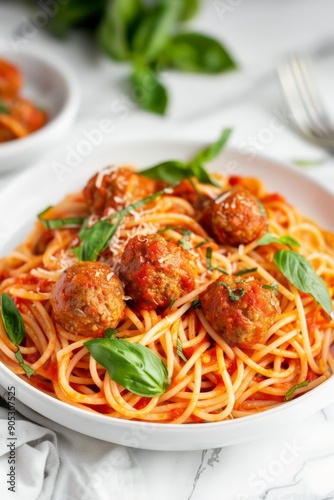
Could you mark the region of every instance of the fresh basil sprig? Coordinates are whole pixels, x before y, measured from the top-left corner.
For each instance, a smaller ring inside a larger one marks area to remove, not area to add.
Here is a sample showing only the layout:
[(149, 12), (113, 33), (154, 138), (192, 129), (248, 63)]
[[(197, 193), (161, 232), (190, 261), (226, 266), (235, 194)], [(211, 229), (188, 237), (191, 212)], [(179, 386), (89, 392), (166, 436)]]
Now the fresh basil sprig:
[(25, 372), (29, 378), (34, 373), (33, 369), (24, 363), (21, 351), (20, 352), (19, 346), (25, 337), (25, 328), (24, 324), (23, 319), (20, 312), (12, 299), (4, 291), (1, 295), (1, 314), (4, 327), (5, 330), (12, 343), (17, 346), (17, 351), (15, 352), (15, 356), (18, 361), (20, 366)]
[(73, 28), (85, 28), (92, 32), (96, 29), (99, 46), (110, 57), (119, 62), (128, 62), (132, 67), (130, 71), (131, 97), (137, 100), (139, 106), (148, 111), (162, 114), (166, 112), (168, 99), (166, 90), (160, 81), (159, 71), (170, 68), (190, 72), (213, 74), (221, 73), (234, 69), (236, 66), (231, 56), (219, 41), (199, 33), (183, 32), (183, 21), (188, 20), (196, 14), (200, 0), (156, 0), (152, 1), (142, 0), (68, 0), (60, 3), (47, 24), (47, 28), (58, 36), (66, 36)]
[(301, 246), (299, 242), (290, 236), (286, 235), (280, 237), (276, 237), (270, 233), (266, 233), (258, 240), (257, 245), (258, 246), (269, 245), (267, 244), (273, 243), (282, 244), (287, 246), (291, 249), (294, 246), (299, 247)]
[(94, 224), (89, 228), (83, 227), (79, 233), (79, 237), (81, 241), (80, 245), (72, 250), (80, 261), (96, 261), (100, 253), (108, 247), (110, 241), (115, 234), (118, 228), (125, 216), (136, 210), (144, 205), (154, 201), (169, 190), (169, 188), (164, 188), (164, 189), (155, 193), (128, 206), (116, 213), (105, 219), (100, 220)]
[(290, 400), (292, 395), (296, 390), (296, 389), (307, 386), (309, 383), (308, 379), (302, 382), (302, 383), (294, 385), (289, 391), (288, 390), (284, 397), (284, 401), (288, 401)]
[(332, 312), (332, 301), (328, 290), (323, 280), (317, 275), (312, 266), (303, 256), (298, 253), (291, 250), (278, 250), (274, 256), (274, 261), (277, 266), (285, 277), (299, 290), (309, 294), (313, 297), (330, 316)]
[(84, 343), (94, 359), (101, 365), (106, 368), (111, 379), (124, 387), (133, 393), (141, 396), (152, 397), (158, 396), (162, 394), (166, 391), (170, 384), (168, 373), (165, 363), (155, 353), (145, 346), (135, 343), (131, 343), (113, 336), (110, 338), (99, 338), (88, 341)]
[(217, 141), (202, 150), (189, 162), (184, 162), (176, 160), (165, 161), (149, 168), (140, 171), (140, 174), (149, 178), (162, 181), (169, 183), (177, 183), (185, 179), (189, 179), (194, 176), (199, 182), (213, 185), (217, 187), (222, 187), (210, 175), (205, 168), (203, 164), (212, 161), (221, 152), (227, 141), (232, 131), (230, 128), (223, 130), (223, 131)]

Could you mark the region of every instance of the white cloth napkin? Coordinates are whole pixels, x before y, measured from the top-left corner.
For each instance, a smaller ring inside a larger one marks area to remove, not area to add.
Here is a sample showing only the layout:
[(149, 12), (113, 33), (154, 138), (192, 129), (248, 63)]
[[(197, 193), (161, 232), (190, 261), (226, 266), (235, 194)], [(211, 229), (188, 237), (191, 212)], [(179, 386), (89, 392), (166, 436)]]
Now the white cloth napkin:
[(4, 407), (8, 400), (6, 391), (0, 386), (0, 500), (25, 499), (23, 500), (148, 500), (142, 473), (129, 449), (88, 437), (63, 427), (40, 415), (16, 400), (15, 434), (17, 438), (15, 442), (15, 493), (9, 490), (11, 483), (6, 483), (12, 479), (6, 475), (10, 473), (10, 460), (14, 455), (10, 456), (10, 444), (14, 442), (8, 431), (8, 409)]

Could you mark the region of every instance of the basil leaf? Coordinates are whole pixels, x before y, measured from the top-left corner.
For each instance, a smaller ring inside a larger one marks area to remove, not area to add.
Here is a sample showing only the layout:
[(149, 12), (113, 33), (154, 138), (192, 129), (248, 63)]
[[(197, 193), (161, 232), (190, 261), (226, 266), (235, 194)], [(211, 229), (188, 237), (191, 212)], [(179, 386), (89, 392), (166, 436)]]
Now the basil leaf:
[(88, 341), (84, 343), (94, 359), (108, 370), (110, 378), (133, 393), (142, 396), (151, 397), (158, 396), (164, 393), (170, 384), (167, 368), (163, 361), (152, 351), (148, 348), (140, 344), (131, 343), (125, 340), (113, 338), (99, 338)]
[(225, 129), (218, 140), (198, 153), (190, 162), (185, 162), (173, 160), (164, 162), (144, 170), (140, 171), (141, 175), (157, 180), (168, 182), (179, 182), (182, 180), (194, 177), (200, 182), (213, 185), (217, 187), (221, 187), (220, 184), (215, 181), (206, 170), (202, 164), (210, 161), (216, 157), (219, 154), (226, 143), (231, 133), (231, 129)]
[(164, 86), (159, 82), (157, 73), (153, 69), (148, 66), (137, 64), (131, 78), (131, 83), (134, 91), (134, 95), (138, 104), (142, 109), (162, 115), (165, 114), (168, 102), (167, 92)]
[(306, 379), (305, 381), (299, 384), (294, 385), (289, 391), (288, 390), (284, 397), (284, 401), (288, 401), (292, 398), (289, 397), (295, 392), (295, 390), (301, 387), (307, 386), (309, 383), (308, 379), (307, 381)]
[(74, 252), (80, 260), (87, 261), (96, 261), (97, 257), (99, 256), (100, 252), (107, 248), (109, 242), (112, 237), (115, 233), (121, 221), (119, 219), (116, 223), (112, 224), (106, 220), (100, 220), (91, 227), (92, 228), (85, 229), (84, 235), (81, 237), (82, 241), (82, 248), (81, 246), (76, 249), (73, 249)]
[(183, 0), (183, 5), (181, 14), (180, 18), (183, 22), (184, 21), (188, 20), (194, 17), (194, 16), (198, 10), (199, 6), (199, 0)]
[(150, 62), (156, 59), (159, 54), (166, 45), (170, 37), (181, 14), (182, 2), (179, 0), (161, 0), (159, 4), (150, 9), (142, 19), (134, 35), (133, 42), (133, 49), (136, 54), (140, 54), (141, 59), (146, 62)]
[(185, 362), (187, 362), (187, 359), (184, 354), (183, 351), (182, 343), (180, 339), (178, 337), (177, 342), (177, 354), (180, 358), (181, 359)]
[[(48, 14), (47, 25), (48, 28), (54, 35), (62, 38), (68, 35), (69, 31), (74, 27), (85, 27), (90, 29), (95, 28), (98, 23), (99, 23), (104, 11), (105, 0), (95, 0), (94, 2), (87, 0), (70, 0), (57, 2), (57, 8), (48, 11), (46, 4), (45, 9)], [(40, 2), (40, 4), (44, 3), (49, 4), (46, 0), (44, 2)]]
[(119, 61), (123, 61), (130, 58), (131, 49), (129, 41), (131, 28), (136, 24), (143, 9), (140, 0), (108, 0), (105, 14), (98, 30), (98, 39), (100, 46), (104, 52), (114, 59)]
[(220, 73), (231, 70), (236, 69), (236, 64), (226, 49), (222, 46), (220, 42), (208, 36), (197, 33), (183, 33), (175, 35), (168, 45), (167, 61), (171, 67), (184, 71), (189, 72), (212, 74)]
[(52, 230), (56, 229), (69, 228), (79, 227), (82, 226), (82, 225), (85, 220), (84, 218), (78, 217), (57, 218), (55, 219), (44, 219), (39, 215), (38, 214), (38, 218), (45, 228), (49, 229), (53, 229)]
[(0, 100), (0, 114), (8, 114), (10, 113), (10, 109), (5, 103)]
[(15, 304), (5, 291), (1, 296), (2, 300), (1, 314), (5, 330), (8, 336), (13, 343), (18, 346), (21, 343), (25, 336), (25, 328), (23, 320), (20, 312)]
[(244, 269), (237, 271), (239, 272), (234, 273), (234, 276), (240, 276), (251, 273), (256, 272), (258, 268), (257, 267), (253, 267), (253, 268)]
[(24, 363), (23, 357), (19, 347), (15, 353), (15, 356), (17, 360), (19, 363), (20, 367), (24, 370), (28, 377), (29, 378), (35, 373), (35, 369), (34, 371), (31, 367)]
[(192, 173), (190, 167), (186, 163), (179, 161), (166, 161), (149, 168), (140, 171), (140, 175), (147, 177), (152, 179), (159, 180), (169, 183), (175, 183), (191, 177)]
[(233, 290), (228, 284), (222, 281), (223, 282), (216, 282), (217, 287), (218, 286), (221, 285), (225, 287), (226, 288), (228, 292), (229, 298), (232, 302), (238, 301), (240, 298), (244, 296), (245, 292), (246, 291), (242, 288), (237, 288)]
[(232, 132), (232, 128), (228, 128), (223, 130), (218, 140), (213, 143), (205, 148), (201, 151), (193, 158), (192, 163), (198, 163), (200, 164), (209, 162), (219, 155), (223, 148), (227, 142)]
[(317, 275), (312, 266), (302, 255), (290, 250), (278, 250), (274, 256), (274, 261), (277, 266), (285, 277), (300, 291), (307, 293), (314, 297), (314, 298), (330, 316), (332, 312), (332, 301), (328, 290), (323, 280)]
[(265, 233), (259, 240), (258, 239), (257, 246), (267, 245), (271, 243), (274, 243), (283, 244), (287, 246), (291, 249), (292, 246), (295, 246), (300, 247), (300, 243), (290, 236), (286, 235), (277, 238), (269, 233)]

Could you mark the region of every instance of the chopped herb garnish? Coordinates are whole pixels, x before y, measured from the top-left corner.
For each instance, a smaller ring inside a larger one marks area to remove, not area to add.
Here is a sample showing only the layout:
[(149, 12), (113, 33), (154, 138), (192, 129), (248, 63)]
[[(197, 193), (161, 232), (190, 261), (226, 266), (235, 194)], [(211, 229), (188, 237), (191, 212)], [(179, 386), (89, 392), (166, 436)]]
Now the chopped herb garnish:
[(183, 239), (179, 240), (179, 244), (181, 245), (183, 249), (187, 250), (191, 250), (192, 249), (191, 245), (189, 245), (188, 241), (189, 237), (192, 233), (192, 231), (188, 230), (186, 230), (182, 228)]
[(196, 244), (195, 248), (199, 248), (209, 241), (209, 239), (204, 239), (206, 240), (203, 240), (197, 244)]
[(325, 158), (318, 158), (320, 159), (307, 160), (301, 159), (297, 159), (293, 160), (293, 163), (298, 166), (305, 167), (319, 166), (325, 162)]
[(209, 271), (213, 271), (216, 270), (224, 274), (228, 275), (228, 273), (225, 269), (218, 267), (216, 267), (212, 266), (212, 255), (213, 251), (211, 247), (208, 247), (206, 251), (206, 260), (207, 266)]
[(256, 272), (258, 268), (257, 267), (253, 267), (253, 268), (244, 269), (240, 270), (235, 273), (234, 272), (234, 276), (240, 276), (251, 273)]
[(193, 300), (191, 304), (194, 309), (197, 310), (195, 309), (200, 309), (201, 307), (201, 303), (199, 298), (197, 298)]
[(176, 300), (174, 297), (173, 299), (171, 299), (169, 306), (169, 307), (171, 310)]
[(236, 283), (240, 284), (241, 283), (245, 283), (243, 282), (247, 281), (239, 277), (238, 276), (235, 280)]
[(187, 358), (185, 356), (183, 352), (183, 348), (181, 340), (178, 337), (177, 342), (177, 353), (180, 358), (185, 362), (187, 362)]
[(284, 397), (284, 401), (288, 401), (290, 400), (292, 395), (296, 390), (296, 389), (307, 386), (309, 383), (308, 379), (307, 381), (306, 379), (305, 381), (299, 384), (294, 385), (289, 391), (288, 390)]
[(234, 301), (238, 301), (245, 293), (245, 290), (242, 288), (237, 288), (233, 290), (228, 284), (222, 281), (223, 282), (216, 282), (217, 287), (218, 286), (221, 285), (225, 287), (227, 289), (229, 296), (230, 300), (234, 302)]
[(276, 296), (278, 296), (278, 284), (276, 283), (271, 284), (273, 285), (265, 285), (267, 284), (262, 285), (262, 288), (266, 289), (271, 290), (275, 293)]
[(265, 209), (262, 203), (258, 198), (257, 201), (257, 202), (260, 213), (263, 217), (267, 217), (267, 214)]

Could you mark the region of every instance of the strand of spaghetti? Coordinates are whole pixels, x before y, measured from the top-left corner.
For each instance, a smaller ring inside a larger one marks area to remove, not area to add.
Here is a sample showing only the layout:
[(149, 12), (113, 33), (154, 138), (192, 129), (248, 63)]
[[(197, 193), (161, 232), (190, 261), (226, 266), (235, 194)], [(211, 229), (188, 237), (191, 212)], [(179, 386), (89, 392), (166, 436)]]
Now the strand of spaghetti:
[(24, 314), (22, 317), (24, 321), (26, 333), (38, 350), (38, 352), (42, 354), (46, 350), (48, 343), (44, 333), (40, 326), (36, 321), (34, 317), (29, 315)]
[[(60, 362), (62, 358), (63, 357), (68, 354), (70, 354), (75, 350), (78, 348), (82, 348), (83, 346), (83, 342), (86, 341), (91, 340), (94, 338), (92, 337), (86, 337), (85, 340), (82, 339), (72, 343), (59, 351), (56, 354), (58, 362)], [(88, 349), (87, 352), (88, 354)]]
[(31, 269), (39, 265), (42, 261), (42, 256), (31, 256), (27, 262), (19, 267), (11, 271), (12, 276), (18, 276), (27, 272)]
[(66, 375), (67, 378), (69, 379), (72, 372), (74, 368), (80, 359), (81, 360), (87, 353), (87, 349), (84, 347), (81, 349), (76, 353), (73, 356), (68, 364)]
[(30, 366), (35, 370), (38, 370), (50, 357), (55, 350), (57, 339), (54, 323), (45, 309), (43, 305), (39, 302), (34, 302), (36, 303), (31, 304), (31, 311), (36, 321), (38, 321), (45, 335), (48, 339), (48, 344), (46, 348), (40, 358), (34, 363)]
[(204, 342), (204, 343), (200, 345), (190, 358), (184, 365), (180, 371), (176, 376), (174, 379), (174, 382), (178, 382), (186, 376), (186, 375), (205, 351), (210, 347), (210, 342)]
[(172, 398), (176, 395), (178, 394), (178, 392), (185, 388), (193, 379), (193, 375), (187, 375), (186, 377), (181, 380), (178, 384), (172, 383), (169, 389), (164, 394), (159, 397), (159, 403), (162, 402), (167, 401)]
[(99, 375), (97, 368), (97, 363), (95, 359), (91, 356), (90, 355), (89, 362), (89, 367), (91, 376), (93, 381), (97, 387), (101, 390), (101, 389), (103, 385), (103, 381)]
[(52, 294), (48, 293), (43, 293), (41, 292), (37, 293), (32, 291), (28, 291), (23, 288), (19, 288), (14, 286), (10, 288), (9, 293), (14, 296), (24, 299), (38, 301), (49, 300)]
[[(289, 290), (276, 280), (274, 279), (272, 275), (265, 270), (257, 261), (247, 255), (238, 255), (239, 259), (245, 263), (249, 268), (257, 267), (257, 273), (269, 283), (277, 282), (278, 286), (278, 291), (288, 299), (292, 301), (294, 300), (294, 296)], [(232, 255), (230, 259), (232, 262)]]
[(149, 331), (152, 327), (151, 315), (150, 315), (149, 311), (147, 311), (143, 309), (141, 312), (142, 316), (143, 316), (144, 324), (144, 331)]
[(331, 342), (331, 334), (332, 332), (330, 328), (327, 328), (325, 331), (322, 348), (322, 358), (325, 364), (327, 365), (328, 353), (330, 348)]
[(300, 297), (296, 289), (291, 285), (291, 287), (295, 292), (295, 301), (299, 317), (300, 325), (302, 334), (304, 350), (307, 357), (308, 363), (313, 371), (318, 374), (321, 374), (321, 370), (315, 361), (312, 353), (306, 320), (305, 313)]
[[(280, 379), (274, 378), (270, 378), (255, 384), (247, 390), (236, 400), (235, 405), (235, 409), (239, 409), (239, 406), (247, 399), (258, 392), (261, 392), (261, 390), (269, 386), (280, 382), (282, 380)], [(285, 392), (283, 392), (283, 396), (287, 391), (285, 390)]]
[(40, 268), (35, 268), (31, 270), (30, 274), (38, 278), (42, 278), (46, 279), (50, 281), (57, 281), (62, 271), (63, 270), (54, 271), (50, 271)]
[[(192, 218), (186, 215), (174, 213), (164, 213), (160, 214), (154, 214), (146, 216), (141, 217), (140, 223), (159, 223), (164, 226), (167, 225), (180, 225), (185, 226), (191, 229), (195, 233), (205, 238), (208, 236), (202, 227)], [(139, 223), (134, 220), (127, 222), (127, 227), (131, 228), (135, 226)]]
[(284, 336), (280, 337), (259, 351), (258, 351), (250, 358), (255, 362), (257, 362), (267, 354), (277, 347), (295, 337), (296, 335), (299, 331), (299, 329), (295, 329), (285, 334)]
[(254, 370), (259, 373), (267, 377), (272, 378), (284, 378), (290, 375), (295, 369), (295, 364), (293, 364), (293, 359), (291, 363), (292, 368), (289, 367), (288, 369), (277, 372), (273, 370), (263, 368), (260, 364), (256, 363), (239, 348), (235, 346), (233, 349), (236, 355), (246, 364)]
[(172, 307), (177, 308), (186, 303), (191, 302), (207, 288), (210, 284), (214, 282), (214, 280), (210, 280), (210, 281), (200, 286), (193, 291), (185, 295), (179, 299), (175, 301), (174, 305)]
[(154, 326), (147, 332), (145, 334), (141, 340), (140, 343), (144, 345), (148, 344), (155, 335), (159, 333), (163, 334), (166, 329), (168, 328), (178, 319), (192, 306), (188, 303), (183, 306), (175, 312), (168, 315), (162, 319)]
[(185, 340), (187, 341), (182, 342), (182, 346), (185, 350), (187, 348), (196, 346), (196, 345), (201, 343), (205, 337), (207, 333), (205, 329), (201, 325), (200, 329), (196, 336), (190, 340)]
[(221, 375), (225, 386), (228, 398), (228, 402), (224, 410), (220, 413), (216, 414), (208, 413), (198, 409), (194, 409), (194, 415), (201, 418), (205, 420), (212, 421), (216, 422), (224, 420), (230, 415), (233, 409), (235, 398), (232, 382), (229, 374), (226, 368), (224, 357), (224, 352), (222, 348), (217, 344), (216, 349), (217, 357), (219, 369)]
[(126, 307), (124, 312), (127, 317), (129, 318), (139, 331), (140, 333), (144, 333), (145, 332), (145, 328), (144, 324), (140, 321), (138, 317), (130, 308)]
[(72, 399), (77, 402), (85, 404), (97, 405), (106, 404), (107, 402), (106, 397), (102, 396), (101, 393), (96, 393), (93, 395), (88, 395), (82, 394), (72, 388), (70, 384), (67, 376), (68, 366), (70, 359), (70, 354), (68, 353), (62, 356), (58, 366), (58, 378), (59, 384), (62, 390)]
[(199, 358), (195, 361), (194, 374), (194, 388), (188, 405), (183, 413), (179, 417), (172, 421), (172, 423), (177, 424), (183, 423), (193, 412), (196, 406), (199, 397), (201, 386), (201, 362)]
[(214, 330), (206, 319), (202, 311), (200, 310), (196, 310), (197, 315), (201, 323), (207, 332), (214, 341), (219, 345), (220, 345), (228, 357), (228, 358), (232, 360), (235, 358), (235, 354), (233, 350), (218, 333)]
[(93, 412), (95, 413), (95, 411), (88, 406), (83, 405), (85, 404), (80, 403), (67, 395), (63, 390), (59, 383), (55, 380), (53, 384), (55, 392), (55, 393), (58, 399), (72, 406)]
[(120, 394), (116, 383), (110, 379), (108, 372), (106, 372), (103, 387), (106, 399), (109, 405), (119, 413), (127, 418), (131, 419), (135, 418), (139, 419), (150, 413), (157, 404), (159, 398), (157, 397), (152, 398), (145, 408), (138, 410), (134, 409), (124, 401)]

